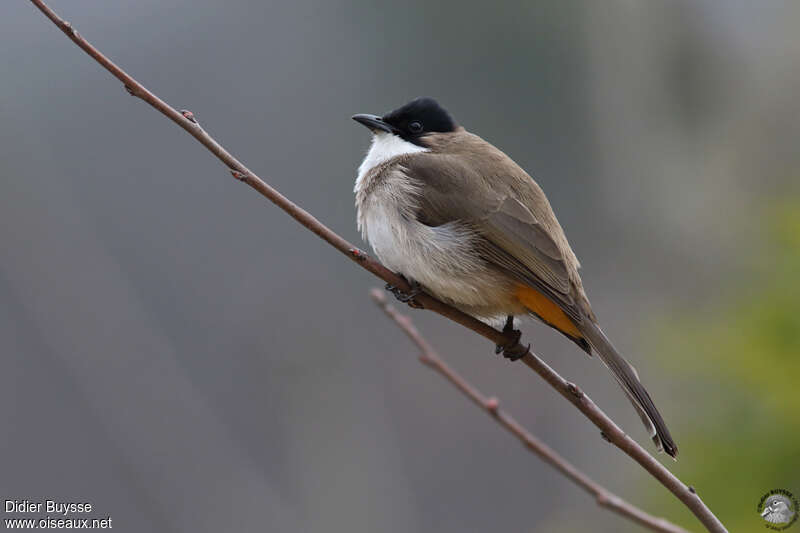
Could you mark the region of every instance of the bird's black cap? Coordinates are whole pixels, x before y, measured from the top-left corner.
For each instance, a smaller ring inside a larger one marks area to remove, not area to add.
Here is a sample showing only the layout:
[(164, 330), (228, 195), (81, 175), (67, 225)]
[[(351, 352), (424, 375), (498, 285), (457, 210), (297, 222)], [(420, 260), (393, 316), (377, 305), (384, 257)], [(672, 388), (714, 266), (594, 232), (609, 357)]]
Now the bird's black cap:
[(399, 136), (416, 144), (421, 144), (420, 138), (426, 134), (437, 132), (452, 132), (457, 128), (457, 124), (449, 112), (440, 105), (435, 99), (428, 97), (419, 97), (381, 117), (363, 114), (355, 115), (352, 118), (374, 131), (385, 131)]

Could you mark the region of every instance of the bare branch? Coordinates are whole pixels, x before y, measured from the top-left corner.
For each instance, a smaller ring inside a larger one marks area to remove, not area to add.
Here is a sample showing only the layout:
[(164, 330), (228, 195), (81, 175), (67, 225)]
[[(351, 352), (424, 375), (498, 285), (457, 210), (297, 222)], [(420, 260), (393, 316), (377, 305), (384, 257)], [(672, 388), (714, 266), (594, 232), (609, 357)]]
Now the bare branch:
[(384, 292), (378, 289), (371, 289), (371, 297), (377, 304), (417, 346), (420, 350), (419, 361), (442, 376), (475, 404), (487, 412), (499, 425), (518, 438), (527, 449), (561, 473), (571, 481), (593, 496), (598, 505), (609, 509), (654, 531), (669, 533), (687, 533), (686, 530), (662, 518), (654, 517), (611, 492), (590, 478), (529, 432), (508, 414), (501, 410), (497, 398), (487, 398), (446, 363), (419, 332), (409, 317), (400, 313), (388, 302)]
[[(249, 185), (304, 226), (366, 270), (390, 284), (406, 292), (412, 289), (407, 282), (324, 225), (309, 213), (281, 194), (234, 157), (201, 127), (192, 113), (186, 109), (180, 112), (171, 107), (111, 61), (77, 32), (70, 23), (63, 20), (41, 0), (30, 0), (78, 46), (124, 84), (128, 93), (145, 101), (186, 131), (224, 163), (236, 179)], [(630, 438), (606, 415), (574, 385), (567, 382), (537, 356), (529, 351), (520, 359), (529, 367), (536, 372), (591, 420), (608, 440), (632, 458), (669, 490), (692, 511), (708, 530), (717, 533), (726, 532), (725, 528), (699, 497), (637, 443)], [(422, 292), (414, 299), (425, 308), (448, 318), (490, 340), (493, 344), (507, 346), (509, 350), (524, 349), (511, 334), (506, 334)]]

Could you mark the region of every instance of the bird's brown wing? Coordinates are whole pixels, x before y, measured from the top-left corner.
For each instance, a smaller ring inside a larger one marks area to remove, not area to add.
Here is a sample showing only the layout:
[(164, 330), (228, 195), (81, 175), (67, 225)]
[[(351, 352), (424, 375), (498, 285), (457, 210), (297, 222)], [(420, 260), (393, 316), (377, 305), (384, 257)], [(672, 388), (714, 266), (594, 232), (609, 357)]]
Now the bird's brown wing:
[(480, 255), (488, 262), (524, 284), (534, 287), (551, 299), (575, 322), (583, 321), (583, 315), (576, 301), (573, 281), (577, 274), (577, 265), (570, 265), (571, 252), (565, 253), (545, 223), (525, 204), (544, 202), (546, 209), (550, 208), (544, 195), (532, 179), (513, 162), (507, 170), (518, 175), (501, 179), (482, 165), (476, 165), (468, 159), (441, 154), (419, 154), (403, 163), (420, 188), (418, 203), (418, 219), (427, 225), (436, 226), (455, 221), (468, 225), (478, 237), (474, 243)]

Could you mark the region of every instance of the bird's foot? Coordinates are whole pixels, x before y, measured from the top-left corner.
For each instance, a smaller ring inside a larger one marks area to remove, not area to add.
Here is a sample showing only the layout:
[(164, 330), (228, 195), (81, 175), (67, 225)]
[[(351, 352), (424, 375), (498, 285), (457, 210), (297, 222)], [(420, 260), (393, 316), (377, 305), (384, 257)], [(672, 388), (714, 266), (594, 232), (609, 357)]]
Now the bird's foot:
[(422, 293), (422, 288), (418, 282), (410, 280), (401, 275), (400, 276), (411, 286), (411, 290), (407, 292), (389, 283), (385, 284), (385, 289), (393, 294), (397, 300), (408, 305), (413, 308), (422, 309), (425, 307), (414, 298)]
[(495, 350), (495, 354), (503, 354), (503, 357), (508, 359), (513, 362), (521, 358), (529, 351), (530, 345), (524, 346), (519, 343), (521, 336), (521, 331), (514, 329), (513, 324), (513, 316), (509, 315), (502, 331), (504, 333), (513, 335), (513, 340), (505, 345), (496, 345)]

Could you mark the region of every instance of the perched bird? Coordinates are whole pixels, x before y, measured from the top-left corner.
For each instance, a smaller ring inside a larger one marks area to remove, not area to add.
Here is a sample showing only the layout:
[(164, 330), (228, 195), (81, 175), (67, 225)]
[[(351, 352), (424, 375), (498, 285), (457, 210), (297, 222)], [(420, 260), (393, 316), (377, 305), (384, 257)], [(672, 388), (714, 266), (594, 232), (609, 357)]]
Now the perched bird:
[[(513, 325), (515, 316), (533, 316), (566, 336), (589, 354), (597, 353), (631, 400), (659, 450), (675, 457), (678, 450), (659, 412), (639, 380), (636, 370), (621, 356), (601, 330), (584, 291), (578, 269), (580, 265), (544, 193), (537, 183), (502, 151), (457, 124), (451, 115), (432, 98), (417, 98), (384, 116), (357, 114), (351, 118), (372, 130), (372, 145), (359, 168), (355, 186), (358, 227), (379, 258), (389, 268), (406, 278), (414, 288), (411, 294), (394, 294), (411, 304), (419, 288), (473, 316), (493, 324), (505, 324), (504, 331), (520, 335)], [(512, 360), (525, 354), (505, 350), (504, 355)]]

